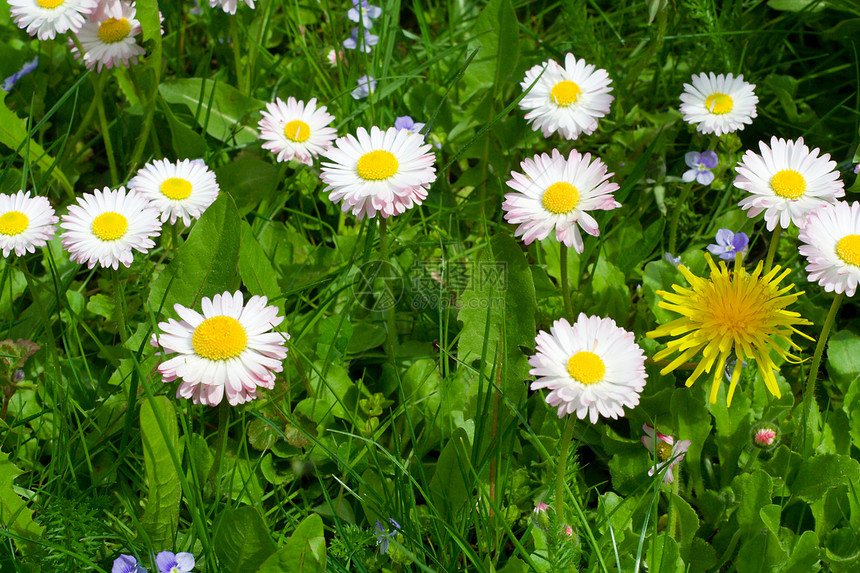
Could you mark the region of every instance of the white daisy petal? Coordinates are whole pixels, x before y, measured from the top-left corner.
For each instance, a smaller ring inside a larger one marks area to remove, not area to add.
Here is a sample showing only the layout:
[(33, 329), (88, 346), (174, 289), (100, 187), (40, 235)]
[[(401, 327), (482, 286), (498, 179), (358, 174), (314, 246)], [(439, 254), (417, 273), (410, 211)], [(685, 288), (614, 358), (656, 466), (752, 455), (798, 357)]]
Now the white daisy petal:
[(151, 162), (138, 171), (137, 175), (129, 181), (129, 188), (151, 201), (152, 206), (161, 212), (161, 221), (173, 224), (180, 218), (187, 227), (193, 219), (198, 219), (207, 208), (217, 199), (219, 188), (215, 175), (202, 160), (185, 160), (173, 163), (163, 159)]
[(316, 107), (316, 98), (312, 98), (306, 105), (303, 101), (298, 101), (293, 97), (289, 97), (286, 103), (278, 97), (275, 102), (267, 103), (267, 111), (262, 111), (263, 119), (259, 120), (260, 138), (266, 140), (262, 147), (276, 154), (279, 162), (294, 159), (307, 165), (312, 165), (315, 157), (330, 149), (336, 136), (336, 130), (329, 126), (336, 118), (326, 112), (326, 106)]
[(732, 74), (707, 75), (703, 73), (692, 77), (692, 84), (684, 84), (685, 91), (680, 96), (681, 103), (680, 110), (684, 115), (684, 120), (694, 125), (699, 132), (720, 135), (744, 129), (745, 124), (750, 124), (757, 115), (756, 106), (758, 99), (754, 92), (755, 85), (744, 82), (742, 74), (735, 79)]
[(633, 334), (617, 326), (613, 319), (581, 314), (573, 325), (563, 318), (555, 321), (549, 332), (540, 331), (536, 338), (536, 354), (529, 358), (530, 374), (538, 377), (531, 385), (532, 390), (545, 388), (552, 391), (546, 396), (547, 403), (558, 408), (559, 417), (575, 412), (581, 420), (588, 415), (593, 424), (599, 416), (615, 418), (623, 414), (623, 407), (633, 407), (639, 403), (639, 394), (645, 386), (647, 376), (644, 365), (645, 357), (641, 348), (635, 343)]
[(808, 216), (805, 227), (800, 230), (799, 237), (801, 244), (799, 248), (800, 254), (806, 257), (809, 263), (806, 268), (810, 282), (817, 282), (828, 292), (845, 293), (846, 296), (853, 297), (860, 282), (860, 203), (856, 202), (850, 203), (839, 201), (834, 204), (816, 210)]
[(505, 212), (505, 219), (510, 223), (519, 225), (514, 236), (522, 235), (525, 243), (529, 244), (536, 239), (543, 240), (555, 227), (557, 240), (581, 253), (585, 248), (578, 228), (595, 237), (599, 234), (597, 223), (587, 210), (611, 210), (621, 206), (612, 195), (620, 186), (608, 180), (614, 173), (607, 173), (606, 165), (598, 158), (592, 159), (589, 153), (582, 155), (573, 149), (566, 160), (557, 150), (553, 150), (552, 156), (545, 154), (523, 161), (521, 167), (523, 174), (511, 172), (512, 179), (506, 183), (516, 192), (506, 194), (502, 207)]
[(423, 135), (392, 127), (384, 131), (374, 126), (369, 133), (363, 128), (359, 128), (355, 137), (351, 135), (339, 138), (331, 149), (321, 154), (330, 161), (322, 163), (320, 178), (328, 186), (324, 189), (333, 203), (342, 202), (342, 212), (352, 211), (360, 221), (365, 216), (372, 218), (379, 212), (383, 218), (400, 214), (416, 205), (420, 205), (427, 196), (427, 191), (436, 178), (434, 163), (435, 157), (430, 145), (425, 143)]
[[(110, 69), (120, 65), (126, 67), (137, 62), (138, 57), (146, 52), (136, 39), (141, 33), (140, 23), (136, 18), (136, 9), (134, 3), (121, 0), (101, 2), (95, 10), (91, 13), (78, 33), (79, 42), (84, 51), (83, 62), (89, 70), (95, 69), (99, 72), (104, 68)], [(75, 57), (80, 57), (77, 46), (70, 37), (68, 44)]]
[(69, 206), (68, 213), (62, 217), (60, 227), (66, 230), (61, 236), (63, 245), (75, 262), (87, 264), (92, 269), (98, 261), (101, 266), (117, 269), (120, 263), (127, 267), (131, 264), (133, 250), (145, 253), (156, 244), (151, 240), (160, 234), (159, 212), (150, 206), (146, 198), (132, 191), (127, 192), (123, 186), (115, 191), (105, 187), (103, 191), (96, 190), (92, 193), (78, 197), (76, 205)]
[(551, 59), (528, 70), (521, 86), (524, 92), (532, 86), (520, 102), (520, 108), (527, 111), (526, 118), (536, 132), (539, 128), (544, 136), (548, 137), (557, 131), (567, 140), (575, 140), (582, 134), (590, 135), (597, 127), (599, 118), (603, 117), (608, 113), (614, 97), (609, 94), (612, 90), (608, 73), (604, 70), (576, 59), (572, 53), (567, 53), (563, 66)]
[(751, 218), (763, 213), (769, 232), (778, 224), (785, 229), (792, 223), (800, 228), (804, 227), (807, 216), (816, 209), (833, 204), (846, 193), (836, 170), (836, 162), (830, 160), (829, 154), (819, 155), (819, 149), (809, 150), (801, 138), (795, 141), (772, 138), (769, 146), (760, 141), (760, 155), (748, 149), (736, 168), (738, 174), (733, 185), (751, 194), (739, 202), (739, 206), (748, 211), (747, 216)]
[(56, 230), (55, 224), (60, 220), (54, 215), (54, 210), (47, 198), (39, 196), (30, 197), (30, 192), (19, 191), (12, 195), (0, 194), (0, 244), (5, 258), (14, 250), (16, 257), (35, 252), (35, 247), (44, 247), (48, 241), (52, 239)]
[(10, 11), (17, 25), (31, 35), (37, 36), (39, 40), (54, 39), (57, 33), (78, 32), (84, 24), (86, 17), (98, 7), (98, 0), (8, 0)]
[[(282, 372), (282, 361), (286, 356), (285, 341), (290, 338), (289, 334), (269, 332), (284, 319), (277, 316), (278, 308), (266, 305), (266, 297), (253, 297), (244, 305), (241, 290), (232, 295), (228, 292), (217, 294), (211, 299), (204, 297), (201, 302), (202, 316), (192, 310), (177, 304), (174, 309), (184, 321), (180, 323), (171, 319), (158, 325), (162, 334), (152, 336), (150, 344), (162, 347), (166, 354), (179, 354), (160, 364), (158, 368), (165, 382), (182, 379), (177, 391), (177, 397), (190, 398), (194, 403), (215, 406), (226, 396), (229, 404), (235, 405), (256, 399), (258, 387), (274, 388), (274, 372)], [(263, 330), (259, 324), (265, 320), (270, 325)]]
[[(223, 11), (229, 14), (235, 14), (237, 10), (240, 0), (209, 0), (210, 7), (216, 7), (220, 6)], [(255, 0), (244, 0), (244, 3), (251, 9), (255, 8)]]

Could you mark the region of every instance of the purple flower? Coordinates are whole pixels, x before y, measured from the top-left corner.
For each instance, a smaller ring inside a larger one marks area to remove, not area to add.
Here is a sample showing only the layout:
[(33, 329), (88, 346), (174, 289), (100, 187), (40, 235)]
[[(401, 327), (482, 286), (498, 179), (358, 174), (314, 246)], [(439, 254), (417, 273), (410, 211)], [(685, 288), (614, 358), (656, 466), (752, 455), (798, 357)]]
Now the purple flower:
[(687, 166), (691, 169), (683, 173), (682, 180), (689, 183), (695, 180), (700, 184), (706, 186), (711, 184), (714, 180), (715, 176), (710, 170), (718, 166), (718, 155), (713, 151), (707, 151), (700, 153), (692, 151), (685, 154), (685, 161)]
[(160, 573), (188, 573), (195, 567), (195, 561), (193, 555), (186, 552), (175, 554), (169, 551), (162, 551), (156, 557), (156, 562)]
[(353, 0), (353, 8), (347, 11), (347, 17), (352, 21), (357, 23), (361, 21), (364, 28), (369, 30), (372, 26), (373, 22), (372, 20), (377, 18), (383, 13), (380, 7), (369, 5), (366, 0)]
[(351, 36), (343, 41), (343, 46), (347, 49), (353, 50), (356, 49), (360, 49), (365, 53), (371, 53), (371, 47), (377, 44), (379, 38), (366, 30), (367, 29), (361, 30), (357, 27), (352, 29)]
[[(724, 374), (727, 382), (731, 382), (734, 372), (737, 367), (737, 356), (732, 356), (727, 359), (724, 370)], [(742, 364), (740, 366), (741, 370), (747, 366), (747, 361), (742, 361)]]
[(399, 130), (406, 130), (411, 133), (419, 133), (420, 131), (425, 125), (424, 123), (417, 123), (409, 116), (401, 116), (396, 118), (394, 125), (395, 128)]
[(666, 261), (672, 263), (676, 268), (680, 263), (681, 265), (681, 260), (680, 256), (676, 257), (673, 257), (671, 253), (667, 252), (664, 253), (664, 258)]
[(138, 564), (136, 557), (129, 555), (122, 554), (114, 561), (111, 573), (148, 573), (146, 568)]
[(384, 554), (387, 553), (389, 544), (389, 538), (398, 535), (401, 526), (393, 519), (388, 519), (393, 528), (392, 532), (387, 532), (386, 528), (378, 521), (376, 521), (375, 528), (377, 543), (380, 549), (380, 554)]
[(21, 69), (5, 79), (0, 87), (4, 92), (10, 92), (14, 86), (21, 78), (35, 70), (38, 66), (38, 55), (33, 60), (24, 64)]
[(720, 229), (716, 235), (716, 244), (708, 245), (707, 249), (713, 255), (718, 256), (723, 260), (734, 260), (737, 252), (743, 253), (747, 249), (749, 242), (748, 236), (744, 233), (734, 233), (728, 229)]
[(365, 98), (376, 89), (377, 82), (370, 75), (366, 75), (359, 78), (357, 82), (358, 87), (351, 92), (352, 97), (357, 100)]
[(853, 172), (856, 174), (860, 174), (860, 163), (859, 163), (855, 165)]

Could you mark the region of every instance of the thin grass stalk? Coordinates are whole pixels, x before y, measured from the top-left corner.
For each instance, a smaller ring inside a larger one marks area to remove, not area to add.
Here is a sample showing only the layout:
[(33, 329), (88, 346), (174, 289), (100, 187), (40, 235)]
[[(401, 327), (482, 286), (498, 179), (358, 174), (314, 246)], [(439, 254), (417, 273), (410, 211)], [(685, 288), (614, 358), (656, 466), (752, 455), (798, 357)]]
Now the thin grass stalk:
[(773, 267), (773, 262), (777, 249), (782, 230), (781, 226), (778, 223), (774, 230), (768, 250), (764, 267), (763, 274), (767, 274)]
[(561, 283), (562, 295), (564, 306), (564, 310), (569, 320), (573, 320), (573, 309), (571, 301), (570, 292), (568, 270), (568, 248), (564, 243), (560, 243), (560, 265)]
[(809, 435), (807, 429), (812, 417), (812, 413), (816, 403), (814, 398), (817, 376), (825, 346), (831, 329), (834, 323), (837, 312), (844, 298), (844, 293), (839, 293), (834, 298), (824, 324), (815, 349), (813, 359), (807, 381), (803, 399), (803, 413), (804, 457), (809, 458), (812, 452), (811, 437)]

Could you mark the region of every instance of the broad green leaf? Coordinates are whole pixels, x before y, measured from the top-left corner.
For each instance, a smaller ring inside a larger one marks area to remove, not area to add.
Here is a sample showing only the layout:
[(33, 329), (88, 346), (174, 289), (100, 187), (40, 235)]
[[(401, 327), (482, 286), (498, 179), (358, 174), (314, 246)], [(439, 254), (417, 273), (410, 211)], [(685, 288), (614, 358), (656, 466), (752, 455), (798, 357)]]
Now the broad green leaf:
[(171, 311), (175, 302), (190, 308), (197, 307), (202, 297), (211, 297), (233, 288), (239, 259), (240, 229), (240, 218), (232, 199), (223, 193), (204, 213), (195, 225), (173, 261), (160, 273), (151, 286), (148, 301), (152, 309), (158, 312), (164, 299), (164, 312)]
[(739, 500), (740, 504), (736, 512), (739, 528), (744, 532), (750, 534), (761, 530), (764, 525), (760, 513), (762, 508), (771, 503), (771, 496), (773, 485), (773, 481), (770, 475), (761, 470), (757, 470), (752, 473), (739, 474), (732, 482), (731, 487)]
[(680, 317), (677, 313), (661, 308), (658, 303), (663, 299), (657, 294), (658, 290), (672, 292), (672, 285), (677, 284), (683, 286), (687, 285), (679, 271), (669, 261), (661, 260), (648, 263), (644, 269), (642, 283), (645, 300), (660, 325)]
[(694, 487), (699, 494), (704, 493), (704, 485), (702, 475), (702, 452), (707, 438), (711, 431), (711, 418), (706, 409), (700, 392), (685, 388), (679, 388), (674, 391), (671, 398), (671, 408), (675, 421), (675, 426), (679, 439), (692, 441), (682, 462), (692, 479)]
[(594, 305), (589, 310), (588, 314), (595, 314), (602, 317), (610, 317), (618, 323), (623, 324), (627, 317), (630, 305), (630, 294), (625, 282), (625, 275), (604, 257), (601, 257), (595, 266), (593, 278), (591, 284), (593, 291)]
[(473, 40), (469, 45), (469, 51), (479, 48), (480, 50), (472, 63), (467, 70), (465, 80), (468, 97), (493, 86), (500, 86), (514, 70), (519, 56), (518, 23), (510, 0), (491, 0), (482, 10), (472, 31)]
[(204, 80), (200, 78), (185, 78), (159, 84), (159, 92), (168, 103), (186, 106), (195, 117), (199, 125), (205, 129), (208, 134), (220, 141), (234, 143), (238, 145), (251, 143), (257, 141), (257, 133), (255, 129), (242, 123), (264, 107), (263, 102), (245, 96), (240, 91), (226, 83), (221, 83), (214, 80)]
[(860, 341), (860, 337), (848, 330), (843, 330), (835, 333), (829, 338), (827, 346), (827, 370), (831, 380), (837, 384), (844, 394), (853, 381), (860, 379)]
[(283, 313), (283, 301), (277, 275), (271, 265), (262, 248), (255, 238), (252, 229), (246, 221), (241, 222), (241, 248), (239, 256), (239, 273), (248, 292), (253, 295), (267, 296), (270, 304), (276, 305)]
[(686, 556), (690, 549), (690, 545), (699, 527), (699, 520), (696, 512), (689, 503), (675, 493), (670, 493), (672, 511), (676, 513), (680, 532), (680, 550), (682, 555)]
[[(741, 388), (735, 392), (731, 406), (726, 406), (725, 396), (728, 386), (724, 380), (720, 380), (721, 387), (716, 402), (712, 404), (708, 403), (708, 408), (714, 418), (716, 434), (716, 442), (719, 455), (721, 484), (725, 485), (730, 482), (736, 470), (741, 452), (749, 448), (751, 431), (753, 423), (750, 407), (750, 400)], [(711, 379), (699, 380), (710, 387)]]
[(5, 103), (6, 92), (0, 89), (0, 143), (10, 148), (31, 165), (38, 165), (46, 174), (53, 164), (51, 175), (60, 185), (64, 190), (70, 193), (74, 192), (72, 185), (65, 174), (54, 164), (54, 160), (35, 140), (29, 139), (29, 134), (26, 122), (9, 109)]
[(472, 476), (469, 468), (471, 464), (469, 440), (463, 428), (458, 428), (444, 447), (436, 463), (434, 474), (430, 481), (430, 498), (437, 512), (449, 523), (455, 523), (457, 515), (469, 497), (471, 490)]
[(162, 103), (160, 108), (164, 113), (167, 118), (171, 134), (171, 141), (175, 156), (179, 159), (194, 159), (203, 157), (207, 150), (206, 143), (204, 137), (180, 121), (166, 103)]
[(653, 544), (649, 543), (646, 558), (649, 565), (649, 570), (659, 571), (661, 573), (684, 573), (686, 569), (684, 564), (680, 557), (679, 547), (675, 539), (664, 533), (656, 538)]
[(814, 456), (804, 461), (790, 487), (793, 494), (808, 502), (813, 502), (822, 498), (829, 489), (841, 485), (857, 484), (860, 480), (860, 462), (848, 456), (828, 454)]
[(789, 560), (780, 571), (780, 573), (815, 573), (821, 569), (819, 559), (819, 539), (815, 532), (807, 530), (803, 532), (790, 554)]
[[(33, 511), (27, 507), (25, 502), (14, 490), (14, 480), (23, 472), (9, 461), (9, 455), (0, 451), (0, 521), (5, 529), (16, 536), (28, 539), (38, 539), (42, 534), (44, 529), (32, 520)], [(20, 552), (29, 552), (34, 549), (34, 545), (28, 542), (15, 539), (14, 543)]]
[[(254, 155), (243, 155), (223, 166), (215, 169), (216, 176), (221, 190), (229, 193), (235, 201), (240, 213), (244, 215), (259, 205), (260, 201), (272, 196), (279, 182), (278, 169), (269, 162), (264, 161)], [(283, 231), (283, 224), (273, 222), (263, 228), (276, 225)], [(282, 245), (282, 248), (290, 248), (292, 244)]]
[[(178, 429), (175, 410), (171, 401), (163, 396), (156, 396), (152, 402), (146, 401), (141, 405), (140, 416), (140, 430), (144, 453), (144, 461), (148, 494), (145, 511), (141, 521), (141, 527), (146, 533), (153, 547), (172, 547), (178, 529), (181, 494), (180, 482), (170, 451), (179, 452)], [(157, 420), (156, 410), (165, 426), (166, 436), (162, 433)]]
[(265, 521), (255, 507), (246, 506), (236, 509), (225, 509), (218, 518), (218, 523), (215, 529), (214, 540), (215, 551), (219, 559), (220, 569), (224, 571), (248, 572), (255, 571), (275, 552), (276, 548), (267, 529)]
[(741, 549), (733, 563), (738, 573), (760, 573), (777, 570), (778, 566), (786, 560), (787, 556), (778, 539), (769, 529), (751, 531), (748, 535), (742, 537)]
[(144, 41), (153, 40), (160, 41), (161, 35), (160, 24), (160, 17), (158, 4), (158, 0), (137, 0), (136, 5), (136, 16), (140, 23)]
[(326, 569), (326, 553), (323, 522), (319, 515), (313, 514), (305, 519), (292, 534), (286, 545), (269, 557), (256, 572), (258, 573), (324, 573)]
[(797, 12), (805, 11), (812, 12), (817, 12), (822, 10), (827, 6), (827, 2), (824, 0), (768, 0), (768, 7), (780, 11)]

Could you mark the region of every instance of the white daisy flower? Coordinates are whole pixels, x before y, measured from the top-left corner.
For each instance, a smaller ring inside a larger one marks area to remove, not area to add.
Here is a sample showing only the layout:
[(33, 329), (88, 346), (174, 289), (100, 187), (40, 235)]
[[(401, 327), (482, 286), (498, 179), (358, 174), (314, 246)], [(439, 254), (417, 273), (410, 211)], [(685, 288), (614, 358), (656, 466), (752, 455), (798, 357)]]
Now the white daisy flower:
[(151, 345), (162, 347), (166, 354), (177, 354), (157, 366), (165, 383), (182, 378), (176, 394), (177, 398), (191, 398), (195, 404), (219, 405), (225, 393), (230, 406), (257, 399), (257, 387), (274, 389), (276, 372), (282, 372), (282, 361), (286, 356), (285, 340), (291, 338), (288, 334), (271, 331), (283, 321), (276, 306), (267, 306), (267, 297), (253, 296), (244, 306), (242, 292), (236, 291), (232, 296), (229, 292), (202, 299), (202, 314), (177, 304), (173, 308), (181, 320), (170, 319), (157, 325), (162, 334), (152, 336)]
[(583, 155), (573, 149), (566, 160), (558, 150), (552, 150), (552, 157), (545, 153), (523, 161), (520, 166), (524, 173), (512, 172), (507, 185), (517, 192), (505, 194), (505, 201), (502, 206), (507, 222), (518, 225), (514, 236), (522, 236), (526, 244), (546, 238), (554, 228), (557, 240), (582, 254), (584, 246), (578, 226), (591, 236), (599, 236), (598, 222), (586, 211), (595, 210), (611, 210), (621, 206), (611, 194), (620, 187), (616, 183), (607, 181), (614, 173), (607, 173), (607, 166), (598, 158), (592, 159), (590, 153)]
[(98, 0), (8, 0), (11, 14), (19, 27), (26, 30), (31, 36), (37, 36), (39, 40), (53, 39), (58, 33), (62, 34), (68, 31), (77, 32), (84, 24), (87, 15), (97, 8)]
[(681, 103), (680, 110), (684, 115), (684, 120), (696, 126), (697, 131), (704, 133), (714, 133), (718, 136), (738, 130), (743, 130), (746, 124), (750, 124), (757, 115), (756, 106), (758, 99), (754, 92), (755, 85), (743, 81), (743, 74), (734, 79), (733, 74), (716, 74), (712, 72), (707, 75), (703, 73), (692, 77), (692, 85), (684, 84), (684, 92), (680, 97)]
[[(241, 0), (209, 0), (210, 7), (221, 7), (223, 11), (229, 14), (235, 14), (237, 10), (238, 5)], [(252, 9), (255, 8), (255, 0), (244, 0), (245, 4)]]
[(129, 181), (129, 188), (148, 199), (161, 213), (161, 221), (173, 224), (180, 218), (185, 226), (190, 226), (192, 219), (199, 219), (202, 214), (218, 197), (219, 187), (214, 173), (206, 165), (202, 159), (192, 160), (186, 159), (176, 164), (163, 159), (153, 161), (138, 171), (136, 176)]
[(558, 408), (559, 417), (574, 413), (582, 420), (588, 415), (592, 424), (596, 423), (599, 416), (617, 418), (624, 415), (623, 407), (631, 408), (639, 404), (639, 394), (646, 384), (645, 357), (641, 348), (635, 343), (633, 334), (617, 326), (613, 319), (581, 314), (572, 326), (563, 318), (555, 321), (549, 332), (540, 331), (536, 338), (536, 354), (529, 358), (530, 374), (539, 377), (531, 385), (532, 390), (547, 388), (552, 391), (546, 396), (547, 403)]
[(657, 432), (654, 427), (644, 423), (643, 430), (647, 434), (641, 437), (641, 442), (656, 458), (656, 464), (649, 469), (648, 475), (652, 476), (656, 473), (664, 472), (663, 477), (664, 484), (671, 484), (675, 481), (672, 469), (683, 460), (690, 445), (691, 440), (683, 440), (676, 443), (672, 436)]
[(611, 80), (606, 70), (597, 68), (581, 59), (577, 60), (572, 53), (567, 53), (564, 67), (553, 60), (549, 60), (528, 70), (521, 84), (523, 91), (527, 90), (539, 76), (541, 77), (520, 102), (520, 109), (529, 110), (525, 117), (535, 131), (540, 129), (546, 138), (557, 131), (565, 138), (571, 140), (577, 139), (581, 134), (589, 135), (597, 129), (599, 119), (608, 113), (614, 97), (609, 94)]
[(761, 155), (748, 149), (736, 168), (738, 175), (734, 182), (735, 186), (752, 194), (739, 202), (739, 206), (748, 211), (747, 216), (752, 218), (763, 212), (768, 231), (772, 231), (778, 223), (784, 229), (792, 223), (802, 228), (809, 213), (820, 207), (835, 203), (838, 198), (844, 196), (843, 184), (836, 170), (837, 165), (827, 153), (819, 157), (819, 149), (809, 150), (800, 137), (796, 142), (772, 137), (769, 148), (763, 141), (759, 143)]
[(342, 212), (351, 210), (360, 221), (366, 215), (372, 219), (378, 211), (384, 219), (402, 213), (416, 205), (420, 205), (427, 195), (427, 190), (436, 178), (434, 163), (436, 157), (422, 135), (391, 127), (384, 131), (374, 126), (369, 133), (363, 128), (358, 128), (356, 136), (348, 135), (337, 139), (333, 148), (321, 154), (331, 162), (322, 162), (321, 180), (328, 185), (324, 191), (329, 192), (329, 199), (335, 203), (342, 201)]
[(17, 256), (35, 252), (35, 247), (44, 247), (48, 241), (52, 239), (56, 230), (55, 224), (59, 221), (48, 199), (41, 196), (30, 197), (30, 192), (19, 191), (12, 195), (0, 194), (0, 247), (3, 251), (3, 256), (7, 258), (13, 249)]
[(799, 237), (801, 244), (799, 248), (800, 254), (806, 257), (809, 263), (806, 267), (809, 282), (817, 282), (828, 292), (844, 293), (853, 298), (860, 280), (860, 203), (856, 202), (849, 204), (838, 200), (834, 205), (827, 206), (813, 212), (808, 216), (805, 227), (800, 230)]
[(331, 147), (336, 135), (336, 130), (328, 125), (336, 119), (326, 111), (326, 106), (316, 107), (317, 99), (313, 98), (306, 104), (302, 101), (298, 101), (293, 97), (289, 97), (286, 103), (278, 97), (275, 102), (267, 103), (267, 111), (262, 111), (263, 119), (259, 121), (260, 138), (266, 140), (262, 147), (277, 154), (277, 161), (287, 161), (293, 159), (307, 165), (312, 165), (314, 158)]
[[(136, 39), (141, 33), (140, 22), (135, 18), (136, 14), (134, 3), (120, 0), (108, 0), (102, 2), (88, 18), (77, 36), (84, 51), (83, 61), (88, 69), (100, 72), (104, 68), (110, 69), (120, 65), (128, 68), (130, 64), (136, 63), (138, 56), (145, 54), (144, 48), (137, 43)], [(69, 39), (69, 47), (76, 58), (80, 56), (76, 45)]]
[(160, 234), (159, 212), (151, 206), (146, 198), (132, 191), (127, 192), (123, 186), (114, 191), (105, 186), (103, 191), (96, 190), (91, 194), (85, 194), (77, 198), (77, 205), (70, 205), (67, 214), (63, 216), (60, 227), (67, 230), (61, 235), (63, 245), (75, 262), (87, 264), (90, 269), (98, 262), (101, 267), (118, 269), (119, 262), (129, 268), (133, 259), (133, 250), (145, 253), (156, 244), (152, 239)]

